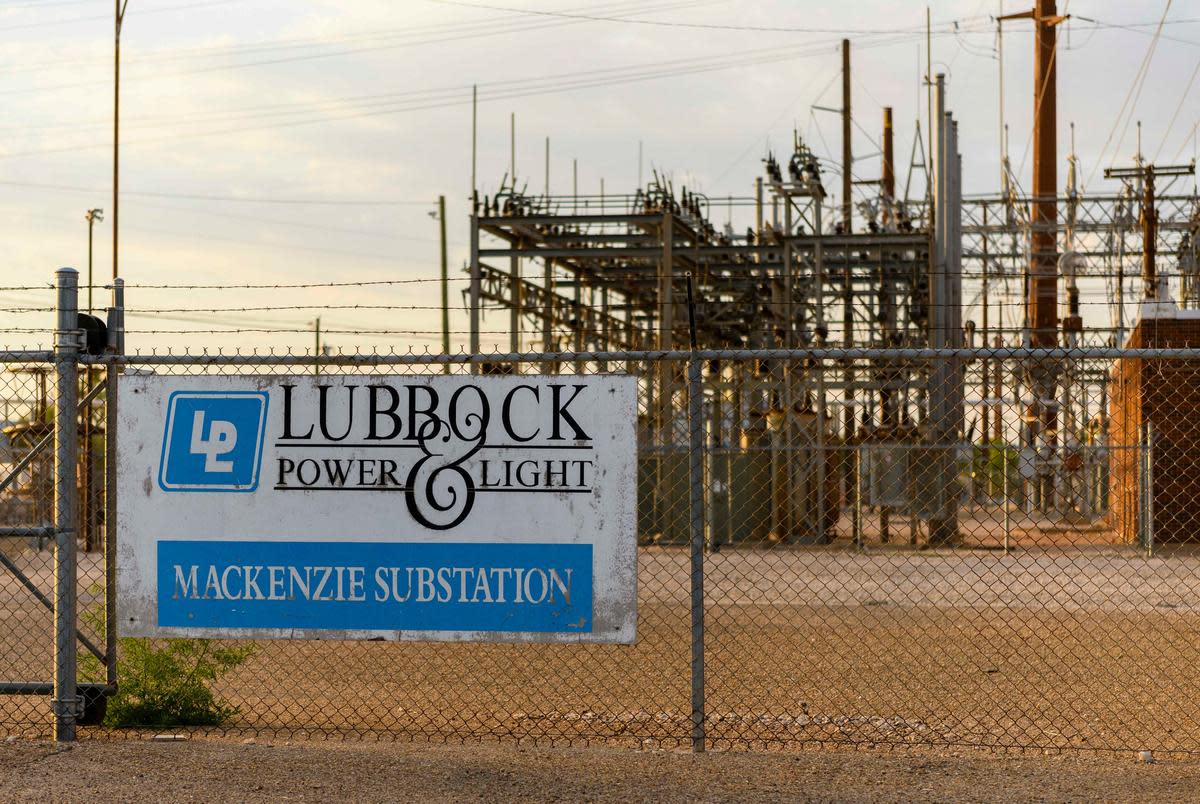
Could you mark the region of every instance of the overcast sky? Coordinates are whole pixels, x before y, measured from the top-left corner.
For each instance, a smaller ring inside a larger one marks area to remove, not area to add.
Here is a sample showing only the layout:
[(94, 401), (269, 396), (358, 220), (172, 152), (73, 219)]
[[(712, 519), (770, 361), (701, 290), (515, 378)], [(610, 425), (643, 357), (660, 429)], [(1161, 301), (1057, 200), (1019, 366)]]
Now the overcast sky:
[[(856, 165), (859, 177), (877, 178), (881, 104), (895, 107), (899, 184), (903, 187), (915, 119), (923, 111), (924, 4), (888, 0), (760, 2), (497, 0), (129, 0), (122, 44), (121, 266), (130, 285), (348, 282), (437, 277), (437, 223), (430, 215), (439, 194), (447, 195), (451, 270), (457, 278), (466, 255), (472, 83), (479, 86), (479, 186), (494, 191), (509, 162), (509, 112), (516, 112), (518, 177), (541, 190), (545, 137), (551, 138), (551, 191), (569, 192), (576, 158), (580, 192), (633, 192), (640, 142), (647, 175), (652, 166), (713, 197), (749, 194), (767, 146), (786, 152), (794, 127), (823, 155), (840, 155), (840, 126), (836, 116), (811, 107), (839, 105), (840, 37), (852, 39)], [(111, 208), (112, 6), (107, 0), (0, 0), (0, 207), (0, 286), (46, 285), (57, 266), (87, 267), (87, 208)], [(1076, 122), (1076, 147), (1089, 188), (1103, 188), (1098, 167), (1133, 157), (1137, 119), (1143, 120), (1143, 152), (1162, 161), (1193, 158), (1200, 89), (1190, 84), (1200, 63), (1200, 1), (1174, 0), (1147, 71), (1135, 85), (1166, 1), (1060, 0), (1074, 19), (1061, 30), (1058, 66), (1060, 155), (1069, 151), (1069, 122)], [(948, 73), (950, 106), (959, 119), (967, 193), (994, 192), (998, 186), (999, 71), (994, 30), (1000, 0), (939, 0), (932, 4), (934, 70)], [(300, 305), (438, 305), (437, 285), (416, 283), (323, 289), (189, 291), (130, 288), (126, 304), (133, 309), (205, 309)], [(134, 317), (130, 347), (222, 345), (308, 349), (313, 338), (303, 333), (174, 336), (141, 334), (149, 329), (307, 329), (315, 311), (299, 310), (174, 314), (188, 319)], [(439, 344), (437, 310), (342, 310), (324, 312), (323, 328), (429, 330), (427, 336), (330, 335), (334, 347), (426, 348)], [(1029, 22), (1014, 22), (1004, 36), (1005, 98), (1013, 165), (1027, 188), (1032, 51)], [(109, 215), (94, 232), (98, 280), (112, 272)], [(49, 292), (0, 291), (0, 307), (51, 304)], [(4, 313), (5, 328), (51, 327), (52, 313)], [(4, 333), (5, 345), (49, 346), (45, 333)], [(467, 317), (456, 312), (451, 328), (464, 331)], [(1023, 10), (1026, 4), (1007, 0), (1004, 12)], [(1127, 96), (1132, 114), (1117, 118)], [(483, 329), (501, 329), (500, 315)]]

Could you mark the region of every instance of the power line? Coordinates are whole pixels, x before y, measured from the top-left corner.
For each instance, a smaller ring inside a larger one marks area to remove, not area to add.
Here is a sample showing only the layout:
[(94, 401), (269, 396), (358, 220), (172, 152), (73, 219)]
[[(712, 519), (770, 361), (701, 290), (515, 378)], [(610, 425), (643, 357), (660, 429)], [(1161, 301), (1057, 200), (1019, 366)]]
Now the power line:
[[(1136, 106), (1136, 99), (1133, 108), (1129, 106), (1130, 100), (1140, 93), (1141, 87), (1144, 83), (1144, 78), (1160, 37), (1163, 24), (1169, 11), (1172, 0), (1167, 0), (1159, 24), (1151, 41), (1148, 46), (1147, 51), (1122, 104), (1120, 111), (1114, 119), (1113, 125), (1100, 152), (1099, 157), (1091, 172), (1085, 185), (1090, 184), (1102, 162), (1122, 117), (1125, 113), (1126, 108), (1130, 108), (1130, 119)], [(1122, 133), (1122, 141), (1128, 128), (1128, 119)], [(1119, 142), (1115, 150), (1120, 148)]]
[[(796, 33), (820, 33), (844, 35), (849, 34), (874, 34), (908, 32), (924, 32), (925, 26), (907, 28), (867, 29), (737, 25), (650, 20), (630, 19), (583, 13), (525, 9), (456, 0), (429, 0), (437, 4), (495, 11), (519, 11), (540, 16), (593, 21), (614, 22), (662, 27), (734, 31)], [(953, 21), (938, 25), (953, 25)]]
[[(398, 305), (364, 304), (311, 304), (309, 305), (278, 305), (202, 308), (187, 307), (183, 308), (126, 308), (125, 313), (142, 315), (158, 315), (170, 313), (231, 313), (254, 312), (275, 312), (309, 310), (442, 310), (442, 305)], [(53, 311), (54, 307), (40, 307), (36, 308), (0, 308), (0, 310), (40, 312)], [(469, 305), (451, 305), (450, 309), (465, 311), (471, 309)]]
[[(770, 55), (752, 56), (736, 53), (725, 56), (723, 62), (710, 58), (692, 60), (691, 66), (673, 69), (653, 69), (606, 78), (594, 79), (587, 76), (596, 72), (565, 74), (570, 77), (551, 79), (529, 79), (531, 88), (517, 89), (479, 96), (478, 101), (486, 102), (611, 86), (685, 75), (691, 75), (741, 67), (795, 60), (825, 53), (827, 45), (818, 49), (789, 47), (781, 49), (765, 49)], [(127, 143), (132, 145), (193, 139), (237, 133), (271, 130), (339, 121), (466, 105), (472, 102), (469, 93), (464, 93), (461, 99), (403, 105), (389, 104), (389, 108), (338, 115), (296, 120), (273, 124), (245, 126), (132, 140)], [(103, 142), (7, 153), (0, 156), (8, 158), (80, 151), (107, 146)], [(859, 48), (890, 46), (920, 38), (917, 34), (905, 34), (863, 45)], [(536, 81), (542, 81), (542, 86), (531, 86)], [(638, 65), (638, 70), (649, 65)]]
[[(112, 14), (107, 14), (38, 21), (0, 27), (0, 32), (31, 29), (83, 22), (108, 21), (112, 19)], [(173, 6), (153, 7), (138, 11), (138, 15), (154, 14), (175, 11), (234, 4), (238, 4), (242, 0), (204, 0), (200, 2), (193, 2)]]
[[(573, 24), (572, 22), (550, 22), (548, 23), (514, 24), (507, 27), (500, 25), (487, 25), (462, 33), (451, 30), (445, 35), (431, 38), (362, 47), (354, 47), (321, 53), (287, 56), (221, 65), (213, 65), (171, 72), (161, 71), (134, 77), (130, 80), (158, 80), (259, 66), (267, 66), (339, 57), (421, 45), (434, 44), (493, 36), (507, 33), (522, 32)], [(33, 92), (44, 93), (52, 90), (106, 86), (105, 81), (82, 81), (52, 85), (5, 90), (0, 95), (23, 94)]]
[(1152, 161), (1156, 162), (1164, 147), (1193, 86), (1198, 74), (1200, 74), (1200, 59), (1198, 59), (1195, 67), (1192, 72), (1163, 136), (1162, 140), (1156, 152)]
[[(329, 199), (262, 197), (255, 198), (226, 195), (121, 190), (121, 196), (207, 201), (211, 202), (306, 206), (432, 206), (434, 201), (416, 200)], [(89, 188), (71, 185), (52, 184), (6, 180), (0, 180), (0, 185), (90, 193), (108, 193), (109, 189)]]
[[(318, 36), (284, 38), (237, 43), (154, 50), (134, 53), (128, 61), (132, 64), (140, 64), (148, 62), (181, 61), (203, 57), (208, 58), (225, 54), (237, 55), (309, 48), (331, 47), (341, 42), (369, 42), (450, 32), (483, 31), (496, 31), (497, 25), (529, 27), (529, 23), (518, 20), (504, 21), (511, 16), (530, 16), (523, 11), (464, 23), (459, 21), (427, 24), (402, 28), (356, 31), (322, 37)], [(665, 10), (675, 10), (711, 4), (718, 0), (685, 0), (651, 5), (625, 0), (625, 2), (609, 3), (589, 7), (597, 11), (612, 13), (648, 13)], [(28, 61), (6, 67), (8, 73), (32, 71), (40, 72), (48, 68), (71, 68), (93, 64), (107, 64), (107, 59), (88, 59)], [(539, 22), (533, 28), (549, 27), (545, 22)], [(553, 27), (572, 23), (551, 23)]]
[[(442, 281), (441, 277), (403, 279), (305, 283), (243, 284), (181, 284), (159, 283), (138, 283), (128, 282), (123, 285), (127, 289), (210, 290), (281, 289), (298, 289), (381, 286), (433, 283)], [(0, 287), (0, 291), (17, 290), (46, 290), (51, 285), (22, 287)], [(450, 277), (449, 281), (470, 281), (468, 277)], [(109, 289), (112, 285), (97, 285), (96, 287)]]
[[(1121, 135), (1115, 146), (1112, 160), (1110, 166), (1115, 160), (1122, 145), (1130, 124), (1135, 115), (1141, 92), (1145, 85), (1151, 63), (1162, 33), (1161, 24), (1156, 30), (1154, 36), (1151, 40), (1144, 62), (1140, 79), (1135, 79), (1136, 89)], [(1162, 18), (1165, 21), (1173, 0), (1166, 0)]]

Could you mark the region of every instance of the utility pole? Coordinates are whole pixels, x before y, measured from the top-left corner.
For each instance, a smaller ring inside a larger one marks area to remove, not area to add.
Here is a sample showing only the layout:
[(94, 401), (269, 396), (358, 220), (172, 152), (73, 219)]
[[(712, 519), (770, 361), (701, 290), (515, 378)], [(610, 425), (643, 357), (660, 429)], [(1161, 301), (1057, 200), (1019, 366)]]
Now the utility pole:
[[(440, 233), (440, 273), (442, 320), (442, 336), (443, 354), (450, 355), (449, 301), (447, 245), (445, 199), (445, 195), (439, 195), (438, 204), (438, 214)], [(450, 366), (447, 362), (443, 367), (443, 373), (450, 373)]]
[[(849, 39), (842, 39), (842, 57), (842, 217), (844, 234), (848, 234), (852, 231), (853, 189), (851, 131), (850, 48)], [(853, 405), (854, 370), (852, 361), (846, 360), (843, 366), (843, 379), (845, 386), (843, 393), (843, 432), (846, 445), (852, 444), (855, 434), (855, 409)], [(851, 267), (848, 260), (843, 268), (843, 299), (842, 344), (845, 349), (853, 345), (853, 288)], [(853, 464), (848, 449), (840, 452), (842, 477), (847, 499), (853, 500), (853, 506), (858, 506), (854, 496), (855, 487), (852, 481)]]
[(842, 39), (842, 165), (842, 215), (845, 234), (852, 232), (852, 154), (851, 133), (852, 119), (850, 78), (850, 40)]
[[(1141, 183), (1141, 206), (1139, 219), (1143, 243), (1142, 260), (1143, 299), (1147, 301), (1166, 300), (1159, 298), (1156, 266), (1158, 223), (1155, 182), (1156, 177), (1182, 177), (1195, 175), (1195, 165), (1190, 163), (1183, 165), (1162, 165), (1148, 164), (1137, 160), (1132, 167), (1105, 168), (1104, 175), (1106, 179), (1120, 179), (1132, 184)], [(1124, 282), (1122, 274), (1119, 282)], [(1118, 267), (1123, 264), (1119, 260)]]
[[(1032, 233), (1030, 294), (1029, 299), (1033, 348), (1051, 348), (1057, 344), (1057, 240), (1056, 235), (1057, 213), (1056, 70), (1055, 27), (1062, 18), (1056, 17), (1056, 0), (1037, 0), (1034, 11), (1035, 35), (1035, 82), (1033, 129), (1033, 166), (1032, 193), (1034, 197), (1034, 224)], [(1055, 425), (1051, 408), (1044, 418), (1046, 428), (1052, 430)]]
[[(1036, 0), (1033, 10), (999, 17), (999, 21), (1028, 18), (1033, 22), (1035, 35), (1032, 152), (1032, 219), (1025, 319), (1032, 347), (1036, 349), (1054, 348), (1058, 343), (1057, 276), (1057, 100), (1055, 27), (1068, 18), (1057, 15), (1056, 0)], [(1058, 413), (1056, 400), (1057, 368), (1048, 362), (1034, 361), (1027, 368), (1033, 399), (1025, 417), (1029, 425), (1029, 445), (1048, 458), (1056, 454)], [(1053, 469), (1039, 466), (1038, 497), (1046, 507), (1051, 504), (1054, 488)]]
[[(1033, 164), (1032, 190), (1033, 200), (1033, 221), (1031, 241), (1030, 274), (1026, 303), (1028, 324), (1031, 330), (1031, 345), (1035, 348), (1051, 348), (1057, 344), (1057, 153), (1056, 53), (1055, 27), (1068, 18), (1056, 13), (1056, 0), (1036, 0), (1033, 10), (998, 17), (999, 21), (1022, 19), (1032, 19), (1035, 28), (1034, 99), (1032, 142)], [(1053, 418), (1046, 420), (1047, 427), (1053, 429)]]
[(94, 222), (103, 220), (103, 210), (98, 208), (88, 209), (84, 216), (88, 222), (88, 310), (89, 314), (93, 312), (93, 236)]
[(1141, 219), (1143, 242), (1143, 257), (1142, 266), (1143, 296), (1146, 301), (1158, 300), (1156, 269), (1156, 243), (1158, 218), (1155, 206), (1155, 165), (1146, 165), (1144, 172), (1143, 193)]
[(883, 221), (885, 228), (893, 228), (896, 222), (894, 210), (895, 202), (895, 179), (893, 145), (894, 141), (893, 122), (893, 107), (884, 107), (883, 112), (883, 123), (881, 189), (884, 204)]
[(120, 112), (119, 102), (120, 94), (120, 42), (122, 27), (128, 0), (115, 0), (114, 77), (114, 122), (113, 159), (112, 238), (112, 279), (117, 279), (119, 275), (119, 128)]

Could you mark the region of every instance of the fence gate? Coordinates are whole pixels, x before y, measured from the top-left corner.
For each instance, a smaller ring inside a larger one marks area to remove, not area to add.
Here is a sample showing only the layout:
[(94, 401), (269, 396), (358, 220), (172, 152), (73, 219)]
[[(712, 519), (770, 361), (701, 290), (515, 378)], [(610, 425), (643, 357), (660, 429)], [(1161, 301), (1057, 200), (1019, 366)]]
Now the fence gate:
[[(110, 476), (109, 416), (116, 412), (109, 389), (116, 368), (80, 365), (80, 355), (88, 349), (87, 322), (79, 315), (76, 271), (64, 268), (57, 276), (57, 325), (54, 351), (0, 351), (0, 387), (4, 411), (0, 441), (0, 607), (5, 625), (0, 630), (0, 726), (15, 733), (42, 734), (51, 724), (58, 739), (74, 739), (75, 725), (99, 725), (103, 718), (107, 696), (115, 687), (114, 591), (109, 581), (115, 561), (112, 495), (105, 493)], [(113, 343), (91, 343), (92, 351), (118, 346), (119, 319), (113, 319)], [(113, 292), (119, 309), (120, 281)]]

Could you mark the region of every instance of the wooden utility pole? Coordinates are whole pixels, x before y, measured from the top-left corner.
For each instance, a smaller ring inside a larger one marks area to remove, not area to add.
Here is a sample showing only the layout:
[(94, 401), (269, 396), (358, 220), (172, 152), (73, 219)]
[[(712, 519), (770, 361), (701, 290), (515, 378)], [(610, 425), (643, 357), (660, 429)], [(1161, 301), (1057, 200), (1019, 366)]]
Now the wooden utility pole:
[[(1157, 177), (1193, 176), (1195, 172), (1195, 164), (1175, 165), (1163, 165), (1147, 164), (1140, 161), (1132, 167), (1105, 168), (1104, 175), (1106, 179), (1121, 179), (1127, 181), (1140, 181), (1142, 189), (1140, 221), (1143, 244), (1142, 265), (1143, 299), (1151, 301), (1158, 299), (1158, 284), (1156, 267), (1158, 219), (1156, 208), (1156, 192), (1155, 183)], [(1123, 261), (1118, 259), (1118, 301), (1124, 280), (1121, 269)]]
[[(1029, 279), (1027, 290), (1027, 320), (1031, 333), (1031, 345), (1035, 348), (1051, 348), (1057, 344), (1057, 149), (1056, 52), (1055, 27), (1068, 18), (1057, 15), (1056, 0), (1035, 0), (1034, 10), (1001, 16), (998, 20), (1032, 19), (1035, 34), (1033, 131), (1032, 136), (1033, 174), (1032, 178), (1033, 218)], [(1053, 428), (1053, 421), (1047, 421), (1047, 426)]]
[[(1035, 35), (1032, 152), (1032, 216), (1030, 258), (1026, 282), (1025, 320), (1032, 348), (1053, 348), (1058, 344), (1057, 275), (1057, 100), (1055, 27), (1067, 18), (1057, 15), (1055, 0), (1035, 0), (1034, 8), (1030, 11), (1000, 17), (999, 20), (1028, 18), (1033, 22)], [(1056, 399), (1057, 371), (1050, 365), (1039, 361), (1029, 367), (1029, 380), (1034, 400), (1028, 411), (1028, 445), (1033, 446), (1040, 438), (1044, 448), (1053, 454), (1057, 448), (1058, 407), (1052, 400)], [(1040, 469), (1036, 498), (1048, 505), (1053, 494), (1053, 477)]]
[(851, 140), (852, 112), (851, 108), (850, 41), (843, 38), (842, 43), (842, 175), (842, 219), (845, 233), (849, 234), (852, 229), (852, 149)]
[(1155, 262), (1156, 258), (1157, 214), (1155, 206), (1155, 165), (1146, 165), (1143, 175), (1143, 195), (1141, 213), (1141, 220), (1143, 243), (1142, 275), (1144, 299), (1149, 300), (1156, 300), (1158, 296)]
[[(1056, 137), (1057, 127), (1055, 27), (1061, 18), (1056, 17), (1056, 0), (1036, 0), (1034, 12), (1035, 42), (1033, 141), (1033, 169), (1032, 188), (1034, 210), (1032, 231), (1029, 299), (1032, 346), (1036, 348), (1049, 348), (1057, 345), (1057, 158)], [(1053, 429), (1053, 421), (1047, 420), (1047, 427)]]
[(119, 114), (120, 60), (120, 40), (123, 21), (128, 0), (115, 0), (114, 79), (114, 119), (113, 160), (112, 236), (112, 276), (115, 281), (119, 275), (119, 228), (118, 224), (119, 214)]
[(895, 182), (893, 144), (894, 140), (893, 129), (893, 107), (884, 107), (883, 112), (882, 166), (881, 187), (883, 198), (886, 206), (885, 215), (885, 222), (891, 222), (891, 210), (895, 196)]

